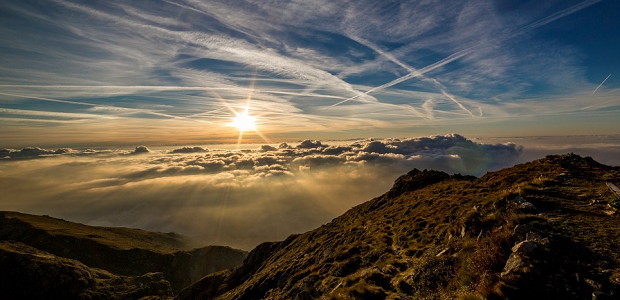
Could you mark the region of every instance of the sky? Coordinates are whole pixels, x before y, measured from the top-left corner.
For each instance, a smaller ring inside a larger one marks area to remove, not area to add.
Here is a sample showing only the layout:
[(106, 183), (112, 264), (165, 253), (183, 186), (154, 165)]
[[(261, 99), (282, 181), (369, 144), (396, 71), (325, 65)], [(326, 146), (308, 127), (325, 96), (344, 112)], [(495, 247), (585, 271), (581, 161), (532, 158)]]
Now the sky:
[(236, 115), (245, 111), (256, 119), (256, 130), (246, 131), (241, 142), (287, 142), (311, 139), (391, 138), (456, 133), (474, 137), (505, 136), (618, 134), (620, 103), (620, 43), (618, 37), (620, 2), (611, 0), (563, 1), (249, 1), (182, 0), (148, 1), (24, 1), (0, 2), (0, 147), (76, 147), (234, 143), (239, 139), (237, 129), (230, 125)]
[(551, 154), (574, 152), (611, 165), (620, 165), (620, 41), (618, 37), (620, 2), (611, 0), (563, 1), (357, 1), (291, 0), (200, 1), (196, 0), (108, 1), (0, 1), (0, 209), (47, 215), (97, 226), (125, 226), (163, 232), (172, 231), (196, 238), (200, 243), (226, 245), (249, 250), (262, 241), (271, 241), (316, 228), (358, 204), (385, 193), (398, 177), (416, 167), (477, 176)]

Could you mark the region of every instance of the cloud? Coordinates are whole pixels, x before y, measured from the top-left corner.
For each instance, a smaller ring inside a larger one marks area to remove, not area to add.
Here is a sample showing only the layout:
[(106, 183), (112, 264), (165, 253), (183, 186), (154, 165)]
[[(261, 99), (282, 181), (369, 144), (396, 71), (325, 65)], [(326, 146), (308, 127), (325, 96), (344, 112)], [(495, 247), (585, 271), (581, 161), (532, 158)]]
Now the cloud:
[(151, 152), (149, 148), (145, 146), (141, 145), (142, 146), (137, 146), (131, 154), (140, 154), (149, 153)]
[(230, 245), (248, 249), (263, 241), (283, 239), (290, 234), (309, 230), (332, 219), (349, 208), (379, 195), (388, 190), (396, 178), (414, 168), (434, 168), (452, 173), (481, 174), (487, 171), (510, 165), (519, 158), (522, 149), (514, 144), (479, 144), (459, 135), (450, 135), (403, 139), (368, 139), (330, 144), (315, 140), (306, 140), (299, 143), (277, 147), (268, 145), (252, 150), (224, 150), (213, 147), (204, 152), (196, 147), (181, 147), (181, 151), (150, 149), (145, 146), (136, 147), (137, 151), (147, 155), (125, 155), (136, 151), (50, 150), (35, 148), (19, 150), (3, 150), (3, 155), (21, 159), (5, 159), (0, 162), (1, 209), (45, 214), (94, 225), (127, 226), (159, 231), (174, 231), (202, 239), (205, 243)]
[(42, 156), (59, 155), (65, 154), (71, 152), (71, 149), (66, 149), (48, 150), (37, 147), (31, 147), (27, 148), (24, 148), (20, 150), (6, 149), (0, 149), (0, 157), (5, 158), (33, 158)]
[(523, 146), (523, 150), (517, 162), (520, 163), (542, 158), (547, 155), (558, 154), (575, 153), (582, 156), (589, 156), (601, 163), (613, 166), (620, 166), (620, 158), (617, 154), (620, 150), (620, 135), (616, 134), (614, 135), (580, 135), (558, 136), (526, 136), (506, 138), (495, 138), (494, 140), (504, 143), (509, 143), (514, 142)]
[(54, 150), (49, 149), (45, 149), (38, 147), (27, 147), (20, 150), (10, 149), (0, 149), (0, 159), (8, 160), (11, 159), (27, 159), (47, 157), (60, 156), (86, 156), (91, 155), (111, 153), (111, 150), (100, 150), (88, 149), (76, 150), (69, 148), (62, 148)]
[(184, 147), (172, 150), (171, 153), (196, 153), (207, 152), (208, 150), (201, 147), (196, 146), (194, 147)]
[(305, 140), (300, 143), (300, 144), (296, 146), (299, 149), (310, 149), (321, 148), (325, 146), (319, 141), (307, 140)]

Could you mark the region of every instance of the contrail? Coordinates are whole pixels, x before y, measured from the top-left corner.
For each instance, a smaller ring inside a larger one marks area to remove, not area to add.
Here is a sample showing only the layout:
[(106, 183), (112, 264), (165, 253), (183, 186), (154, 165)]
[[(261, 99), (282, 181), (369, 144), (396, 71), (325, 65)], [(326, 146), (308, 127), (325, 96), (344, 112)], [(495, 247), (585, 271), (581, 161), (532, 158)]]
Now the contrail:
[(335, 104), (331, 105), (331, 107), (336, 106), (349, 101), (356, 99), (360, 97), (376, 91), (384, 89), (405, 81), (415, 77), (422, 77), (424, 73), (429, 72), (445, 65), (466, 55), (472, 52), (471, 48), (467, 48), (469, 49), (462, 50), (419, 70), (415, 70), (407, 75), (403, 76), (392, 81), (359, 94), (353, 97), (346, 99)]
[(0, 87), (27, 88), (39, 88), (62, 89), (114, 89), (116, 90), (121, 89), (144, 90), (180, 91), (207, 90), (205, 91), (213, 90), (238, 90), (243, 88), (234, 86), (226, 87), (215, 87), (193, 86), (130, 86), (108, 85), (0, 85)]
[(414, 72), (417, 70), (416, 69), (406, 64), (399, 60), (390, 53), (383, 50), (372, 43), (364, 39), (358, 37), (352, 36), (349, 37), (349, 38), (363, 45), (384, 56), (396, 64), (409, 71), (410, 72)]
[(463, 110), (470, 114), (473, 118), (474, 116), (474, 114), (468, 109), (459, 102), (458, 102), (454, 96), (448, 93), (444, 90), (442, 88), (442, 94), (451, 100), (456, 104)]
[(34, 99), (51, 102), (63, 103), (77, 105), (86, 106), (94, 108), (105, 109), (109, 109), (119, 111), (125, 111), (130, 114), (137, 113), (143, 113), (152, 115), (165, 117), (175, 119), (182, 119), (210, 123), (212, 123), (207, 121), (191, 119), (184, 117), (176, 116), (168, 114), (162, 113), (157, 112), (144, 109), (138, 109), (122, 107), (90, 103), (73, 101), (41, 97), (20, 95), (0, 92), (0, 95), (10, 96), (15, 97), (27, 99)]
[[(194, 86), (125, 86), (103, 85), (98, 86), (96, 85), (0, 85), (0, 87), (15, 88), (37, 88), (60, 89), (100, 89), (123, 90), (142, 90), (165, 91), (202, 91), (221, 90), (228, 91), (226, 90), (236, 91), (249, 90), (249, 88), (232, 86), (228, 87), (216, 87)], [(346, 99), (346, 97), (313, 93), (288, 92), (281, 90), (267, 90), (255, 89), (254, 91), (259, 93), (274, 94), (308, 97), (317, 97), (339, 99)], [(64, 100), (54, 100), (59, 102)]]
[(553, 14), (549, 16), (539, 20), (523, 28), (522, 30), (528, 30), (537, 28), (545, 25), (559, 19), (574, 13), (585, 8), (602, 1), (603, 0), (588, 0)]
[[(468, 54), (473, 51), (472, 47), (458, 52), (444, 59), (426, 67), (420, 70), (414, 68), (399, 60), (390, 53), (384, 51), (380, 48), (369, 41), (356, 37), (350, 37), (359, 43), (368, 47), (387, 58), (391, 61), (409, 71), (411, 73), (402, 78), (398, 79), (390, 83), (396, 84), (409, 79), (408, 75), (412, 75), (422, 80), (429, 81), (438, 87), (442, 94), (455, 103), (457, 106), (473, 116), (473, 113), (458, 101), (455, 96), (447, 92), (447, 88), (434, 78), (429, 78), (422, 75), (425, 73), (435, 69), (463, 56)], [(364, 94), (377, 90), (376, 88), (368, 91)], [(385, 85), (381, 87), (385, 89)]]
[(590, 95), (590, 96), (594, 95), (603, 84), (610, 78), (611, 74), (609, 74), (596, 88)]
[[(420, 70), (416, 70), (395, 59), (391, 60), (406, 69), (413, 69), (413, 71), (406, 75), (387, 83), (369, 90), (365, 92), (339, 102), (329, 107), (332, 107), (353, 100), (378, 90), (381, 90), (415, 77), (420, 77), (425, 73), (433, 70), (460, 58), (473, 52), (473, 47), (459, 51), (439, 61)], [(588, 0), (563, 10), (541, 19), (524, 27), (515, 33), (497, 41), (503, 41), (514, 37), (526, 31), (535, 29), (574, 13), (599, 2), (603, 0)], [(368, 46), (368, 42), (358, 38), (359, 39), (353, 39), (367, 46)], [(378, 47), (369, 47), (381, 54), (385, 53), (381, 50), (377, 51)], [(464, 108), (463, 106), (452, 97), (451, 100), (456, 102), (460, 107)], [(385, 56), (389, 59), (394, 58), (391, 55)], [(467, 112), (473, 115), (470, 111), (466, 109)]]

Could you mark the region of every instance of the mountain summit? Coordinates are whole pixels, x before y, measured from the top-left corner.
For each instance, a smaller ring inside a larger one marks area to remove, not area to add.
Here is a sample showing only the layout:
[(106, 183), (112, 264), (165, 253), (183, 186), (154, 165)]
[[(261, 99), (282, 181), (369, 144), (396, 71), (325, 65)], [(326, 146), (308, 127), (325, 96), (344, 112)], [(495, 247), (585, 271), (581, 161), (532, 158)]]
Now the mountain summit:
[(181, 292), (176, 299), (516, 299), (615, 299), (620, 293), (620, 227), (616, 213), (620, 201), (609, 187), (620, 181), (620, 168), (601, 165), (592, 159), (572, 154), (553, 156), (487, 174), (479, 178), (425, 170), (415, 170), (397, 179), (393, 188), (385, 194), (353, 208), (331, 222), (307, 233), (291, 236), (284, 241), (261, 244), (251, 252), (240, 267), (208, 275)]

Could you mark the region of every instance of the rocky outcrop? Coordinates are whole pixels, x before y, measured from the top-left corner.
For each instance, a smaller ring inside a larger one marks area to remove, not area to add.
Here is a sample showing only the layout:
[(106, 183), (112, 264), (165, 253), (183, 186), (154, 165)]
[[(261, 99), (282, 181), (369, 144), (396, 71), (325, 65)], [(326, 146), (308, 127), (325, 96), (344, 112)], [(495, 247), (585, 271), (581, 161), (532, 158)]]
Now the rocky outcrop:
[[(511, 248), (512, 253), (510, 255), (501, 273), (501, 276), (504, 277), (509, 275), (515, 272), (522, 271), (527, 271), (526, 269), (532, 266), (533, 262), (539, 260), (536, 256), (536, 252), (540, 250), (542, 245), (538, 240), (532, 240), (526, 239), (518, 243)], [(523, 231), (523, 229), (516, 228), (520, 226), (522, 227), (525, 225), (517, 225), (514, 232)]]

